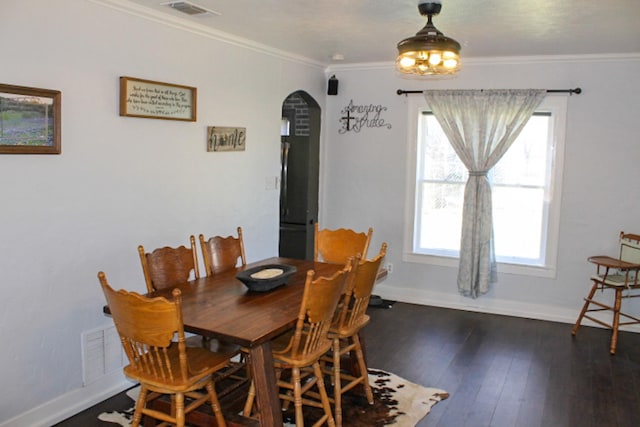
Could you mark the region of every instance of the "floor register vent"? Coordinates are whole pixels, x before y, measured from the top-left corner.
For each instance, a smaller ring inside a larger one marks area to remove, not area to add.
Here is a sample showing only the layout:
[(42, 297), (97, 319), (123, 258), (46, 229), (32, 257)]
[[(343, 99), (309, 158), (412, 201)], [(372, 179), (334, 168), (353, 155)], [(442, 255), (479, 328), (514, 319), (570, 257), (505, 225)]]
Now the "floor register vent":
[(87, 385), (114, 371), (121, 370), (126, 363), (126, 356), (123, 351), (118, 333), (114, 325), (83, 332), (82, 337), (83, 379), (83, 385)]

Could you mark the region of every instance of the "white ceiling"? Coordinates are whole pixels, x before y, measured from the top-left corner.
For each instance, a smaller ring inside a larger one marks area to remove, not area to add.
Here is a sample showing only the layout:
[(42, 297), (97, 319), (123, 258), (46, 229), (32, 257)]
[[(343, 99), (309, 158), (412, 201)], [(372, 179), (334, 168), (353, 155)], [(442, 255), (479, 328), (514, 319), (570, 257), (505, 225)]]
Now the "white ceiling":
[[(198, 26), (204, 26), (310, 59), (321, 64), (381, 62), (395, 61), (397, 43), (403, 39), (412, 36), (423, 27), (427, 20), (418, 13), (416, 0), (192, 0), (195, 4), (221, 13), (221, 15), (190, 16), (162, 5), (166, 0), (128, 0), (133, 3), (174, 18), (184, 19)], [(640, 0), (442, 0), (442, 12), (434, 18), (434, 23), (440, 31), (461, 43), (463, 58), (545, 55), (617, 54), (640, 53)], [(344, 61), (331, 60), (334, 54), (344, 54)]]

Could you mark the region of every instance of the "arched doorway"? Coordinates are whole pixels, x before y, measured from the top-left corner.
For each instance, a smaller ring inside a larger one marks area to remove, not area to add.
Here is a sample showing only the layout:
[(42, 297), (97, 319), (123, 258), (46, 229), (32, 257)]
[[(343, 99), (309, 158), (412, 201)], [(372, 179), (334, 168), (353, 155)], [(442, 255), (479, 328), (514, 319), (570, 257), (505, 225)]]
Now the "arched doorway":
[(279, 256), (284, 257), (306, 259), (313, 259), (314, 249), (314, 225), (318, 219), (319, 159), (319, 151), (321, 112), (318, 103), (305, 91), (297, 91), (290, 94), (282, 104), (281, 160), (280, 213), (280, 229)]

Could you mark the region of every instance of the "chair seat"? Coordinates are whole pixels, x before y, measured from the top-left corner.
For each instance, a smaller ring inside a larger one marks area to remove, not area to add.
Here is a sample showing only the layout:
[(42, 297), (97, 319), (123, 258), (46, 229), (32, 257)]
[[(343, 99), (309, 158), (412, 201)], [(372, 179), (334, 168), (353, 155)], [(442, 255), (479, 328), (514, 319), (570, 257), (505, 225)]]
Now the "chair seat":
[(224, 368), (217, 370), (214, 374), (214, 379), (219, 398), (225, 396), (233, 392), (244, 385), (249, 379), (249, 372), (247, 362), (248, 350), (238, 345), (221, 340), (215, 339), (206, 339), (196, 335), (186, 339), (187, 347), (204, 348), (213, 352), (220, 353), (227, 355), (229, 359), (227, 364)]
[(636, 283), (631, 272), (627, 278), (627, 274), (610, 274), (605, 277), (604, 275), (595, 275), (591, 276), (592, 280), (609, 286), (616, 287), (640, 287), (640, 284)]
[(316, 351), (302, 355), (302, 353), (292, 357), (289, 353), (288, 346), (293, 335), (293, 331), (289, 331), (272, 341), (272, 351), (275, 365), (279, 368), (302, 367), (310, 366), (314, 360), (319, 359), (324, 354), (330, 350), (332, 343), (328, 338), (325, 343), (319, 345)]
[(190, 376), (186, 378), (180, 377), (180, 362), (178, 344), (174, 343), (167, 349), (167, 357), (169, 361), (171, 370), (174, 374), (173, 378), (162, 377), (137, 369), (131, 364), (124, 367), (124, 373), (131, 379), (147, 384), (153, 389), (170, 391), (171, 392), (183, 392), (202, 388), (201, 382), (209, 380), (210, 375), (215, 371), (221, 369), (228, 363), (229, 355), (222, 353), (214, 353), (203, 348), (198, 348), (188, 347), (186, 351), (189, 362)]
[(330, 329), (329, 335), (332, 340), (336, 335), (341, 338), (348, 337), (353, 335), (357, 333), (365, 326), (369, 323), (370, 317), (364, 314), (359, 321), (351, 325), (344, 325), (340, 327), (335, 326)]

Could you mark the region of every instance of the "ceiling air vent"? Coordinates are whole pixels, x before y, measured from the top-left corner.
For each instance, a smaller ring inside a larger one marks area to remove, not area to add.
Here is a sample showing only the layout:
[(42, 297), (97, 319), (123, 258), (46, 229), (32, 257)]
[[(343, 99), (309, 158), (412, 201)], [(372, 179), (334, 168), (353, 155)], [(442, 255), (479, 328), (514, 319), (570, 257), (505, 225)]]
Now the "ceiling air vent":
[(161, 3), (161, 5), (170, 7), (176, 10), (189, 15), (193, 16), (197, 16), (210, 14), (217, 15), (221, 15), (220, 13), (206, 8), (187, 1), (168, 1), (170, 2)]

